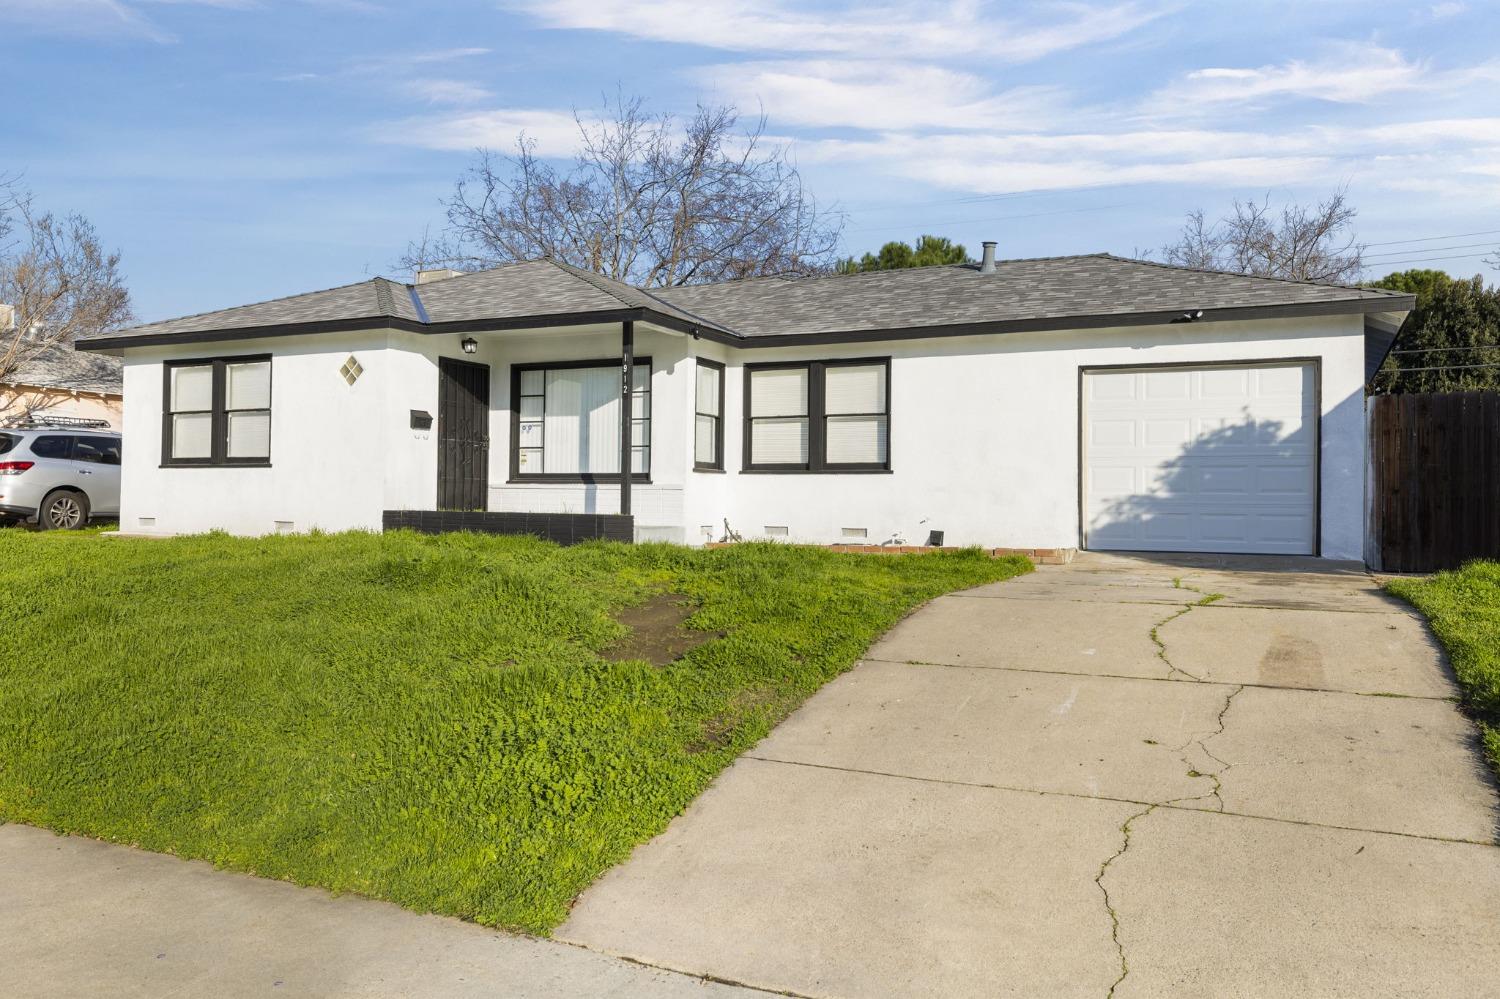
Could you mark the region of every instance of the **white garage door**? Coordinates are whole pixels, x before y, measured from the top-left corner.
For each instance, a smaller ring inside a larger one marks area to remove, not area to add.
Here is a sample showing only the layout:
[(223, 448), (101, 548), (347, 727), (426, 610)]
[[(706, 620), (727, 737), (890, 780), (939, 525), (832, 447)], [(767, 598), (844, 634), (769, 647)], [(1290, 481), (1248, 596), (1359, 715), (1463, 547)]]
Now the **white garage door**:
[(1310, 362), (1232, 366), (1172, 367), (1085, 371), (1083, 386), (1084, 449), (1083, 453), (1085, 545), (1091, 549), (1238, 553), (1315, 554), (1317, 505), (1317, 428), (1315, 370)]

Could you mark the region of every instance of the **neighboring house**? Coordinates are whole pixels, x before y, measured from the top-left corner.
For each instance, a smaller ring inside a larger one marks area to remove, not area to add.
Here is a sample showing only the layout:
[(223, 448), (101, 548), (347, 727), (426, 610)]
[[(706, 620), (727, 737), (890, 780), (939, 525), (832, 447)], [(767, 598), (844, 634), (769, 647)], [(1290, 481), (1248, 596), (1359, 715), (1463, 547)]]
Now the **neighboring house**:
[[(985, 263), (802, 279), (766, 278), (647, 291), (552, 261), (525, 262), (460, 276), (421, 274), (414, 286), (382, 279), (120, 331), (79, 345), (124, 357), (127, 406), (122, 530), (156, 532), (381, 529), (390, 511), (476, 510), (608, 515), (627, 507), (636, 537), (694, 544), (734, 533), (817, 543), (925, 543), (937, 531), (946, 545), (1286, 553), (1360, 559), (1365, 541), (1365, 385), (1413, 302), (1411, 295), (1176, 268), (1104, 254), (996, 262), (987, 243)], [(622, 383), (631, 384), (632, 435), (621, 440)], [(634, 474), (620, 482), (624, 454)]]
[(112, 429), (120, 429), (122, 421), (122, 364), (117, 357), (77, 352), (68, 344), (56, 344), (33, 349), (22, 349), (20, 363), (0, 381), (0, 426), (27, 418), (58, 417), (106, 422)]

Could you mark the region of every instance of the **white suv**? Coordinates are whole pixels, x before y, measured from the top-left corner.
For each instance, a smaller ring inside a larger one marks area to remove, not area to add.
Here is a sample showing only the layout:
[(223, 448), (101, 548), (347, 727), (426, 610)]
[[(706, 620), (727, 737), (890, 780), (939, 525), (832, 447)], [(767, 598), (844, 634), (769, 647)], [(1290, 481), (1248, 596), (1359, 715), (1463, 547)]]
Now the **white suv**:
[(63, 424), (35, 423), (13, 428), (0, 428), (0, 519), (34, 521), (44, 529), (76, 529), (85, 526), (91, 518), (112, 519), (118, 516), (120, 491), (121, 435), (116, 431)]

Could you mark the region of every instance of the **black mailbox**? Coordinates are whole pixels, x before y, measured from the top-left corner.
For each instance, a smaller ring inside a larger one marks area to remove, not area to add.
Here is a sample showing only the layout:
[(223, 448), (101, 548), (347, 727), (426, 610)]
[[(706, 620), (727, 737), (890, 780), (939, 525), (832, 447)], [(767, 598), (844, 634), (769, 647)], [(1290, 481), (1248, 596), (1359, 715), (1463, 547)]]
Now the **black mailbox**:
[(418, 430), (431, 430), (433, 419), (430, 413), (420, 410), (410, 410), (410, 423), (411, 429)]

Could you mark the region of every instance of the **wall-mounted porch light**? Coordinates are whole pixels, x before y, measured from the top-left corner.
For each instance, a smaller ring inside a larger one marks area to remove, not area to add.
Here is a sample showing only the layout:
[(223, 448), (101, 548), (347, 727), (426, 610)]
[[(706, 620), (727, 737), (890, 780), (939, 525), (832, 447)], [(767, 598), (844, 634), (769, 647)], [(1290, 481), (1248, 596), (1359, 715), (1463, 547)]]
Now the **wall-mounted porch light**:
[(471, 355), (477, 353), (478, 341), (471, 337), (466, 337), (461, 342), (461, 346), (464, 353)]

